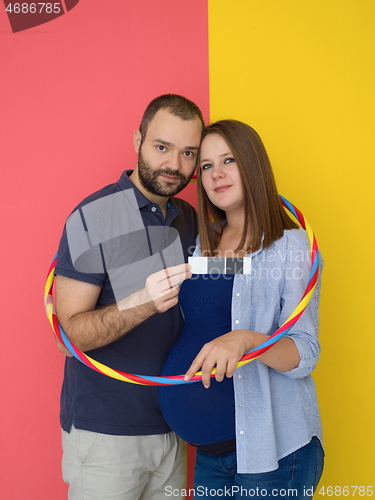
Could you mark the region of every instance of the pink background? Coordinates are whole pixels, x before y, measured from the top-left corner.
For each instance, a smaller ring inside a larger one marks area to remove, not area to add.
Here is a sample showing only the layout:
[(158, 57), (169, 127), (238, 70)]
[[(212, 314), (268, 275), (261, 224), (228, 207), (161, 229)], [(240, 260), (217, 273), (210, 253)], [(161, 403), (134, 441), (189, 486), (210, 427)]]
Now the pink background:
[[(65, 219), (74, 205), (91, 192), (118, 179), (122, 170), (133, 167), (136, 159), (131, 140), (133, 130), (138, 127), (142, 112), (150, 99), (160, 94), (169, 92), (185, 94), (200, 106), (207, 121), (209, 116), (208, 71), (207, 6), (202, 0), (120, 1), (81, 0), (74, 9), (50, 23), (13, 35), (4, 10), (0, 4), (0, 49), (1, 83), (0, 92), (1, 216), (2, 308), (0, 324), (2, 342), (0, 387), (1, 401), (0, 426), (0, 498), (8, 500), (61, 500), (67, 497), (60, 470), (61, 452), (59, 418), (59, 395), (63, 372), (63, 357), (57, 350), (43, 307), (43, 287), (48, 267), (56, 250)], [(189, 186), (182, 196), (195, 204), (194, 186)]]

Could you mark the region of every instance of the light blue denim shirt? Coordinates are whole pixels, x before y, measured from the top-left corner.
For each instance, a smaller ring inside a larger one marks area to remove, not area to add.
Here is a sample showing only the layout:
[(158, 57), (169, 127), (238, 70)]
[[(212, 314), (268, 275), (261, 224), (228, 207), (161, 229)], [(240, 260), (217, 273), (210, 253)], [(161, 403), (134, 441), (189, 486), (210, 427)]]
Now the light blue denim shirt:
[[(294, 369), (285, 373), (279, 372), (255, 360), (237, 369), (234, 374), (237, 456), (237, 473), (255, 473), (271, 471), (277, 469), (279, 460), (309, 443), (312, 437), (317, 436), (322, 442), (322, 431), (315, 387), (311, 374), (319, 358), (320, 348), (318, 340), (318, 310), (320, 285), (318, 284), (310, 302), (302, 315), (287, 335), (296, 343), (300, 356), (300, 364)], [(236, 274), (234, 281), (232, 299), (232, 329), (247, 329), (269, 334), (274, 333), (285, 321), (295, 309), (305, 290), (310, 270), (309, 242), (304, 229), (286, 230), (283, 236), (269, 247), (250, 254), (252, 261), (251, 274)], [(198, 239), (194, 256), (201, 256)]]

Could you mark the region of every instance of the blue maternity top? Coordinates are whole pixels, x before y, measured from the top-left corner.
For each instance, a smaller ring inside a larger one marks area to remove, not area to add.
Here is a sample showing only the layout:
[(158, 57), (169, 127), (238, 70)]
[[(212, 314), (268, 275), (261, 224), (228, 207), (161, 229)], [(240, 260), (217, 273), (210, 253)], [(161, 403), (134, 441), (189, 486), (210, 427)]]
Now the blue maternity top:
[[(194, 275), (183, 283), (180, 291), (179, 298), (185, 321), (183, 332), (168, 355), (162, 371), (162, 375), (175, 375), (185, 373), (204, 344), (232, 330), (231, 323), (231, 305), (233, 282), (234, 275), (224, 274), (212, 275)], [(174, 386), (163, 386), (159, 388), (159, 396), (160, 406), (164, 417), (170, 427), (188, 443), (199, 445), (212, 444), (235, 439), (235, 415), (233, 383), (232, 378), (225, 377), (221, 383), (212, 378), (210, 389), (205, 389), (201, 382), (196, 382)]]

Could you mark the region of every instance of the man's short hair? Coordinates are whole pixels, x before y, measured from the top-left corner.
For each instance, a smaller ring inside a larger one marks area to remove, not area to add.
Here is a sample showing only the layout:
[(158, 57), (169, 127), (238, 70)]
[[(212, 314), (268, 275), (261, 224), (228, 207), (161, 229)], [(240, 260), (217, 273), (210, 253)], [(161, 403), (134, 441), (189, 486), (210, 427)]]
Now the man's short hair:
[(149, 124), (160, 109), (166, 109), (172, 114), (184, 120), (193, 120), (197, 118), (201, 121), (203, 127), (205, 127), (204, 119), (200, 110), (197, 105), (190, 100), (180, 95), (172, 94), (164, 94), (152, 100), (148, 105), (143, 115), (139, 129), (141, 134), (141, 143), (143, 142), (146, 135)]

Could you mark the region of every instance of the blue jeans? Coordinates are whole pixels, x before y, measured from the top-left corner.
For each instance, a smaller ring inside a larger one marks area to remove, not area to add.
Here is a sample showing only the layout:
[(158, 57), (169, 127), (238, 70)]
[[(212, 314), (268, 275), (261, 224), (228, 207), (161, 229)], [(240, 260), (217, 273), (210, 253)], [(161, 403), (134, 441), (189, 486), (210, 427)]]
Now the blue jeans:
[(240, 499), (251, 498), (260, 498), (264, 500), (297, 500), (311, 498), (317, 486), (323, 471), (324, 459), (324, 451), (318, 438), (314, 437), (310, 443), (280, 460), (278, 469), (270, 472), (251, 474), (237, 474), (237, 467), (236, 452), (220, 456), (212, 456), (197, 450), (194, 481), (195, 497), (203, 499), (217, 497)]

